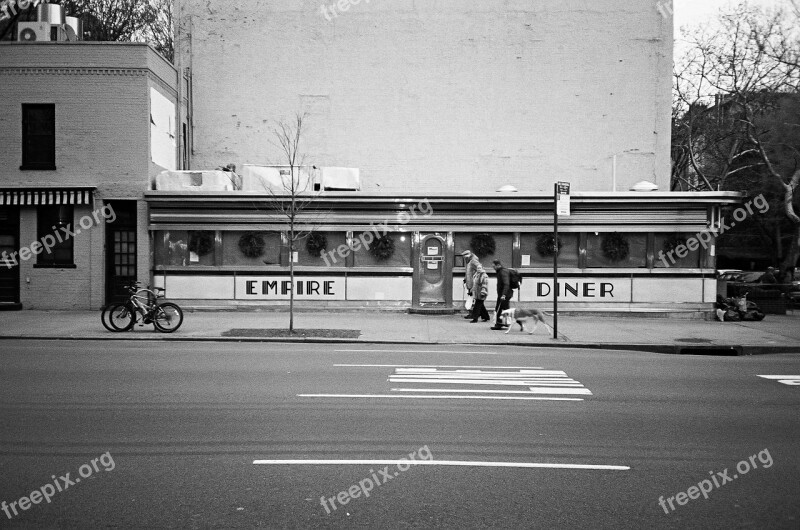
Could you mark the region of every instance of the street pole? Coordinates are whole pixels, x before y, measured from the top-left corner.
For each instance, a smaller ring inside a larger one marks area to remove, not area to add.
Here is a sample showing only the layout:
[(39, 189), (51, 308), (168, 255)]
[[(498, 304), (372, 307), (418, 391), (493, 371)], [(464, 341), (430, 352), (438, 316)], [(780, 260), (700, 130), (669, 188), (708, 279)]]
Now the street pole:
[(554, 206), (553, 210), (554, 220), (554, 235), (553, 274), (553, 324), (554, 339), (558, 339), (558, 306), (557, 302), (558, 292), (558, 255), (559, 251), (558, 246), (558, 199), (559, 183), (554, 183)]

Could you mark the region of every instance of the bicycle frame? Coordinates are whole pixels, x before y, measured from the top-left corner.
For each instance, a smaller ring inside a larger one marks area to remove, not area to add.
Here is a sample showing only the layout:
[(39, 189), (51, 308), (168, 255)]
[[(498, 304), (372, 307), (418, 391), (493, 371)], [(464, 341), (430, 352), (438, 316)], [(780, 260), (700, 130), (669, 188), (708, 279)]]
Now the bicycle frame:
[(150, 319), (159, 298), (164, 298), (164, 294), (159, 294), (152, 289), (132, 287), (128, 289), (131, 293), (129, 301), (136, 311), (145, 320)]

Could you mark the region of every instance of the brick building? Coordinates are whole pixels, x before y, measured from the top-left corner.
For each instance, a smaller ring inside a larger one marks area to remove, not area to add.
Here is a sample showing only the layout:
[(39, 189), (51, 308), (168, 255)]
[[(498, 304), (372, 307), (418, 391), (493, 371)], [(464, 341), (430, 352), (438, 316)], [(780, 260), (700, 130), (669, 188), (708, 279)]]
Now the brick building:
[(672, 16), (664, 16), (657, 0), (516, 0), (489, 2), (483, 0), (299, 1), (265, 0), (255, 5), (217, 0), (179, 0), (176, 67), (191, 67), (193, 82), (194, 168), (213, 168), (229, 162), (260, 164), (280, 162), (269, 133), (276, 119), (290, 117), (297, 111), (309, 114), (305, 152), (317, 165), (359, 167), (365, 192), (434, 192), (491, 193), (504, 184), (513, 185), (522, 192), (551, 192), (553, 180), (568, 180), (580, 191), (610, 191), (616, 158), (617, 189), (624, 191), (643, 179), (669, 190), (671, 91), (673, 40)]
[(147, 282), (150, 277), (150, 246), (144, 195), (152, 176), (166, 168), (175, 169), (179, 163), (177, 112), (178, 76), (174, 67), (146, 45), (127, 43), (59, 42), (0, 42), (0, 84), (3, 94), (0, 105), (0, 249), (5, 254), (5, 262), (0, 257), (0, 307), (19, 307), (44, 309), (97, 308), (118, 293), (121, 284), (137, 279)]

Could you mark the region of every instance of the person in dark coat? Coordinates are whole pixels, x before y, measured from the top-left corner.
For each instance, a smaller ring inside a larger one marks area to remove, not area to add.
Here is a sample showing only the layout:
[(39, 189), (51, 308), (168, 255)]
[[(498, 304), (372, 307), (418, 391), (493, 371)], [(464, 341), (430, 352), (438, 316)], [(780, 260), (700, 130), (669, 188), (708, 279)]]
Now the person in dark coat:
[(759, 279), (760, 283), (772, 284), (776, 284), (777, 280), (775, 276), (775, 267), (768, 267), (766, 271)]
[(510, 274), (507, 268), (503, 267), (501, 260), (494, 260), (493, 263), (496, 273), (497, 279), (497, 289), (496, 318), (495, 325), (490, 328), (494, 330), (503, 330), (509, 326), (503, 324), (501, 316), (503, 311), (510, 308), (510, 302), (513, 296), (513, 290), (510, 285)]

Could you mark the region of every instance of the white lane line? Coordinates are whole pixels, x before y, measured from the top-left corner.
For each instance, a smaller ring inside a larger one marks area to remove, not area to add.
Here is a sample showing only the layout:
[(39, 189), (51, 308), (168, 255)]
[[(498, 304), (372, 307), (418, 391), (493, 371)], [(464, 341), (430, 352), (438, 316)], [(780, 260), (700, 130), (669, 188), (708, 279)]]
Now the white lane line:
[(435, 350), (389, 350), (367, 349), (344, 349), (342, 350), (333, 350), (337, 352), (351, 353), (356, 352), (383, 353), (443, 353), (466, 354), (500, 355), (504, 352), (465, 351)]
[(254, 460), (253, 465), (366, 465), (370, 466), (381, 465), (398, 465), (402, 464), (415, 465), (444, 466), (477, 467), (526, 468), (570, 469), (591, 470), (613, 470), (626, 471), (632, 469), (628, 466), (614, 465), (584, 464), (549, 463), (521, 462), (464, 461), (447, 460)]
[(333, 367), (378, 367), (401, 368), (474, 368), (481, 369), (485, 368), (492, 369), (509, 369), (532, 370), (541, 370), (541, 367), (529, 367), (507, 366), (473, 366), (451, 365), (409, 365), (387, 364), (334, 364)]
[[(495, 396), (473, 396), (451, 395), (409, 395), (375, 394), (297, 394), (296, 397), (321, 398), (350, 398), (354, 399), (379, 398), (394, 398), (417, 399), (473, 399), (496, 400), (532, 400), (555, 401), (584, 401), (580, 398), (533, 397)], [(554, 392), (542, 392), (545, 393), (556, 393)]]
[(758, 375), (758, 377), (764, 378), (770, 380), (774, 380), (780, 383), (790, 386), (800, 386), (800, 375)]

